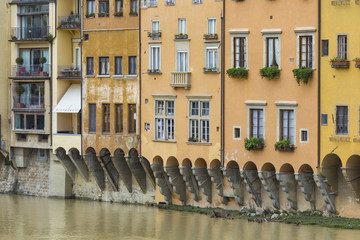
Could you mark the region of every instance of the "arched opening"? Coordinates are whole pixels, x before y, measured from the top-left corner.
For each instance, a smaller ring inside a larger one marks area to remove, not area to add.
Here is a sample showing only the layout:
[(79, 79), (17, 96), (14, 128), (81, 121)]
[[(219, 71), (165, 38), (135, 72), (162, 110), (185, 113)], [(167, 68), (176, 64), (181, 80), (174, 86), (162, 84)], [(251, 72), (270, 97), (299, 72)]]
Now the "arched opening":
[(246, 162), (243, 167), (244, 170), (256, 170), (257, 172), (257, 168), (256, 164), (250, 161), (248, 162)]
[(178, 199), (183, 202), (184, 205), (186, 201), (186, 185), (180, 172), (179, 168), (179, 164), (176, 158), (172, 156), (168, 158), (166, 162), (166, 166), (164, 168), (165, 171), (169, 177), (169, 182), (174, 186), (173, 188), (175, 193), (177, 193)]
[(163, 166), (163, 159), (159, 156), (155, 156), (153, 159), (153, 164), (157, 164)]
[(127, 163), (125, 158), (125, 154), (123, 150), (121, 149), (116, 149), (114, 153), (113, 162), (114, 166), (118, 172), (122, 181), (124, 182), (124, 184), (130, 194), (132, 191), (132, 174), (130, 169)]
[(181, 166), (179, 166), (180, 172), (188, 188), (188, 189), (192, 194), (193, 199), (198, 202), (199, 200), (199, 190), (197, 182), (195, 179), (195, 177), (192, 171), (192, 162), (190, 161), (191, 160), (187, 158), (182, 161)]
[(279, 182), (277, 181), (276, 174), (275, 175), (276, 170), (273, 164), (268, 162), (262, 166), (261, 170), (258, 174), (262, 184), (273, 204), (274, 208), (278, 209), (280, 208), (279, 199)]
[(261, 171), (271, 171), (275, 172), (276, 171), (274, 165), (271, 163), (268, 162), (266, 163), (262, 166)]
[(199, 188), (203, 189), (202, 190), (202, 192), (206, 197), (207, 201), (211, 203), (212, 201), (212, 184), (211, 179), (207, 171), (207, 165), (205, 160), (201, 158), (198, 158), (195, 162), (195, 167), (193, 167), (193, 173), (197, 181)]
[(166, 202), (171, 203), (172, 201), (172, 187), (170, 184), (169, 178), (167, 174), (165, 173), (163, 165), (163, 159), (159, 156), (155, 156), (153, 159), (153, 164), (151, 164), (151, 168), (154, 174), (156, 180), (156, 184), (159, 186), (160, 193), (165, 197)]
[(129, 167), (135, 178), (143, 193), (146, 193), (147, 189), (146, 184), (146, 173), (141, 163), (139, 158), (138, 151), (134, 148), (133, 148), (129, 150), (129, 153), (127, 157), (126, 156)]
[(237, 162), (232, 160), (228, 162), (226, 166), (226, 169), (239, 169), (239, 166)]
[(314, 172), (310, 165), (306, 164), (302, 164), (304, 165), (301, 165), (298, 171), (300, 173), (306, 173), (313, 174)]
[(114, 190), (114, 191), (118, 191), (119, 181), (118, 183), (119, 175), (119, 174), (115, 167), (113, 163), (112, 158), (110, 151), (106, 148), (103, 148), (100, 152), (100, 161), (102, 162), (102, 166), (106, 174), (106, 176)]
[(350, 156), (346, 163), (346, 167), (342, 168), (342, 172), (346, 181), (355, 194), (355, 198), (360, 198), (360, 156), (358, 155), (354, 155)]
[(235, 202), (239, 205), (243, 205), (244, 201), (244, 193), (243, 195), (244, 190), (243, 183), (240, 175), (239, 166), (237, 162), (232, 160), (226, 164), (226, 168), (223, 171), (227, 179), (230, 184), (230, 186), (233, 190), (233, 193), (235, 197)]
[(280, 172), (293, 173), (294, 173), (294, 169), (291, 164), (285, 163), (287, 164), (283, 164), (280, 169)]
[(294, 168), (289, 163), (285, 163), (280, 167), (280, 171), (276, 174), (277, 179), (280, 183), (281, 189), (286, 193), (286, 197), (289, 202), (292, 209), (297, 210), (297, 183), (295, 179), (294, 170)]
[(215, 160), (212, 160), (210, 164), (210, 168), (220, 168), (221, 166), (221, 164), (219, 160), (217, 159), (213, 159)]
[(176, 158), (174, 157), (170, 157), (167, 159), (166, 166), (171, 166), (178, 167), (179, 165), (179, 164)]
[(184, 166), (188, 167), (192, 167), (192, 163), (190, 159), (187, 158), (182, 161), (182, 166), (183, 166), (186, 167)]
[(90, 147), (86, 150), (85, 159), (87, 163), (88, 167), (96, 182), (98, 186), (101, 190), (104, 190), (105, 188), (105, 174), (97, 158), (96, 153), (94, 149)]
[(198, 158), (195, 162), (195, 167), (198, 168), (206, 168), (207, 166), (206, 161), (204, 159), (200, 158)]

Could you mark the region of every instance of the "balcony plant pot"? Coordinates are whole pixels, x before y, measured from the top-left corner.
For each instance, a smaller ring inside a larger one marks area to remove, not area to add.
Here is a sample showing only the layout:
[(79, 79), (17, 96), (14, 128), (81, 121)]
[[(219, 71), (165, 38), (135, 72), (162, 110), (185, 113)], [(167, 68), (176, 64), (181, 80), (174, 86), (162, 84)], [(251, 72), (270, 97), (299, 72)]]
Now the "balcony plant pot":
[(44, 104), (43, 103), (39, 106), (42, 108), (44, 108)]
[(245, 145), (245, 149), (249, 151), (254, 150), (256, 150), (263, 149), (265, 146), (263, 138), (252, 137), (250, 138), (245, 138), (244, 145)]
[(175, 39), (188, 39), (188, 34), (175, 34)]
[(204, 34), (203, 37), (205, 40), (217, 40), (218, 38), (218, 34), (214, 33), (216, 34)]
[(261, 77), (263, 78), (264, 77), (269, 78), (267, 79), (271, 80), (275, 78), (279, 78), (280, 74), (280, 69), (279, 71), (278, 66), (273, 66), (271, 67), (265, 67), (261, 69), (260, 70), (259, 72)]
[(12, 40), (17, 40), (17, 37), (16, 36), (12, 36)]
[(17, 103), (16, 106), (18, 108), (25, 108), (25, 104), (23, 103)]
[(351, 62), (344, 59), (336, 58), (334, 58), (330, 60), (332, 68), (349, 68), (350, 63)]
[(278, 151), (294, 151), (295, 148), (293, 144), (289, 144), (291, 145), (285, 146), (284, 145), (279, 147), (275, 145), (275, 150)]

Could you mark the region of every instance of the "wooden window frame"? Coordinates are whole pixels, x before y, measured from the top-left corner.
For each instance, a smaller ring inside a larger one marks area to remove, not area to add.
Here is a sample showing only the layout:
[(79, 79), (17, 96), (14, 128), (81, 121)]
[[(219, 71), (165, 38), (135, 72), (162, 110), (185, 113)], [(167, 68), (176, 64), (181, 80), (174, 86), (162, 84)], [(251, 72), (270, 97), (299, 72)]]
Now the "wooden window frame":
[(123, 131), (123, 104), (115, 104), (115, 133), (122, 133)]
[[(253, 137), (260, 138), (264, 138), (264, 132), (263, 133), (262, 131), (262, 137), (260, 137), (260, 130), (259, 126), (260, 126), (259, 112), (261, 111), (263, 115), (263, 123), (261, 124), (264, 125), (264, 110), (265, 109), (257, 108), (252, 108), (249, 110), (250, 114), (250, 134), (249, 132), (250, 138)], [(253, 133), (254, 126), (253, 125), (253, 114), (255, 111), (258, 112), (257, 125), (257, 136), (254, 136)], [(264, 127), (264, 126), (263, 126), (263, 132), (264, 131)]]
[[(294, 114), (294, 129), (295, 127), (295, 110), (291, 109), (280, 109), (280, 125), (279, 123), (280, 129), (279, 140), (284, 140), (283, 123), (283, 115), (284, 117), (283, 113), (285, 112), (289, 112), (287, 113), (293, 112)], [(288, 123), (287, 136), (290, 136), (290, 119), (288, 116)], [(295, 141), (295, 128), (294, 130), (294, 143)], [(289, 117), (289, 114), (288, 115)]]
[[(348, 57), (348, 36), (346, 35), (338, 35), (337, 38), (337, 42), (338, 46), (337, 51), (337, 57), (346, 60)], [(345, 41), (341, 41), (341, 40), (343, 37)], [(345, 56), (341, 55), (344, 54)]]
[[(239, 55), (239, 68), (246, 68), (246, 61), (245, 56), (246, 52), (245, 45), (246, 41), (246, 37), (233, 37), (233, 50), (234, 48), (233, 55), (233, 68), (237, 68), (236, 65), (236, 56)], [(236, 51), (236, 41), (239, 40), (239, 52)]]
[[(305, 46), (306, 51), (305, 68), (311, 69), (313, 68), (312, 64), (313, 58), (313, 52), (311, 51), (309, 51), (309, 39), (311, 39), (311, 46), (313, 43), (313, 37), (310, 35), (305, 35), (303, 36), (299, 36), (299, 68), (302, 68), (302, 60), (303, 62), (302, 55), (302, 40), (305, 39), (306, 39), (306, 48)], [(310, 53), (311, 55), (311, 60), (310, 62), (309, 55)]]
[(136, 113), (136, 104), (128, 104), (128, 132), (129, 134), (136, 133), (136, 118), (134, 117)]
[[(89, 115), (88, 126), (88, 132), (91, 133), (96, 133), (96, 110), (97, 108), (96, 103), (90, 103), (88, 104), (89, 108), (88, 115)], [(91, 116), (91, 106), (95, 106), (94, 110), (95, 112), (95, 119), (92, 119)], [(91, 125), (93, 125), (90, 123), (94, 123), (95, 128), (93, 129), (91, 129)]]
[(110, 104), (106, 103), (103, 103), (102, 106), (102, 132), (105, 133), (110, 133), (110, 120), (111, 114)]
[[(94, 58), (92, 57), (87, 57), (86, 60), (87, 58), (86, 68), (87, 66), (86, 73), (89, 77), (90, 76), (94, 75)], [(89, 66), (91, 66), (90, 69), (91, 70), (93, 71), (91, 73), (89, 70)]]
[[(335, 122), (335, 134), (338, 135), (349, 135), (349, 107), (346, 105), (336, 105), (335, 110), (336, 119)], [(340, 132), (339, 129), (340, 129), (339, 122), (340, 116), (339, 118), (339, 113), (338, 108), (342, 108), (345, 110), (346, 108), (346, 114), (343, 114), (343, 118), (342, 120), (343, 124), (343, 129), (345, 129), (345, 124), (346, 126), (346, 132)]]

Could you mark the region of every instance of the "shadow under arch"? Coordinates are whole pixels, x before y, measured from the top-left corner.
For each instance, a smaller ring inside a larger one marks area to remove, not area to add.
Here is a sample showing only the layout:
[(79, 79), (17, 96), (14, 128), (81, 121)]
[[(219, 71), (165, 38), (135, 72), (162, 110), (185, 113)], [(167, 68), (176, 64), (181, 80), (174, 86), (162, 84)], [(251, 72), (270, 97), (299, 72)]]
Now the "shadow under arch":
[(119, 189), (119, 174), (115, 167), (112, 159), (113, 157), (110, 152), (109, 149), (105, 148), (104, 148), (100, 150), (99, 159), (101, 163), (102, 164), (100, 164), (103, 169), (106, 176), (114, 191), (118, 191)]
[(294, 169), (292, 165), (288, 163), (284, 163), (280, 168), (279, 172), (276, 173), (276, 177), (277, 179), (280, 183), (281, 189), (286, 193), (286, 197), (289, 202), (292, 209), (297, 210), (297, 183), (295, 178)]
[(360, 156), (356, 154), (354, 154), (347, 159), (346, 163), (346, 167), (343, 167), (342, 170), (345, 180), (352, 191), (354, 195), (357, 199), (360, 199)]
[(210, 165), (208, 169), (207, 168), (209, 176), (211, 176), (211, 180), (214, 184), (214, 185), (217, 190), (217, 192), (220, 197), (221, 201), (223, 204), (227, 204), (229, 200), (227, 197), (224, 197), (223, 188), (224, 190), (224, 179), (223, 174), (221, 170), (221, 162), (217, 159), (211, 160)]
[(73, 181), (75, 181), (75, 177), (76, 167), (70, 158), (68, 154), (66, 154), (66, 150), (63, 148), (60, 147), (55, 150), (55, 154), (60, 161), (63, 166), (65, 170), (68, 174), (72, 180)]
[(128, 156), (125, 157), (127, 161), (128, 165), (136, 180), (139, 186), (143, 193), (146, 193), (147, 189), (146, 180), (146, 173), (140, 161), (139, 154), (138, 156), (138, 152), (135, 148), (131, 148), (129, 151)]
[(100, 189), (103, 190), (105, 189), (105, 175), (104, 171), (101, 166), (97, 158), (96, 152), (92, 147), (88, 147), (90, 148), (86, 149), (85, 159), (87, 163), (87, 165), (97, 184)]
[(125, 154), (123, 150), (119, 148), (115, 150), (114, 155), (111, 159), (113, 160), (114, 167), (115, 167), (119, 174), (120, 178), (123, 182), (129, 193), (132, 193), (132, 174), (130, 169), (127, 163), (125, 158)]
[(233, 193), (235, 197), (235, 202), (239, 205), (243, 205), (244, 203), (244, 193), (243, 195), (244, 189), (244, 185), (240, 175), (240, 171), (239, 166), (237, 162), (233, 160), (231, 160), (226, 164), (226, 168), (222, 170), (227, 179), (230, 184), (230, 186), (233, 190)]
[(183, 205), (187, 204), (186, 203), (186, 184), (180, 172), (178, 160), (173, 156), (172, 156), (168, 158), (166, 162), (166, 166), (164, 166), (164, 169), (168, 176), (169, 176), (169, 180), (170, 184), (172, 184), (174, 192), (177, 194), (179, 200), (182, 201)]
[(206, 162), (203, 158), (199, 158), (195, 160), (195, 165), (192, 169), (192, 171), (198, 183), (199, 188), (200, 188), (202, 193), (206, 196), (206, 200), (210, 203), (212, 202), (212, 184), (211, 179), (209, 175), (207, 170), (207, 166)]
[(164, 195), (165, 201), (170, 204), (172, 203), (172, 187), (170, 183), (169, 178), (164, 169), (163, 162), (164, 162), (161, 156), (155, 156), (153, 159), (153, 164), (151, 164), (151, 168), (154, 174), (156, 180), (156, 184), (159, 186), (159, 190), (162, 195)]
[(194, 175), (192, 171), (192, 163), (190, 159), (186, 158), (185, 158), (179, 167), (180, 172), (183, 177), (183, 179), (185, 182), (188, 189), (192, 194), (193, 199), (197, 202), (199, 201), (199, 189), (198, 184)]
[(315, 198), (315, 183), (314, 178), (313, 176), (314, 172), (311, 166), (307, 164), (302, 164), (304, 165), (301, 165), (298, 171), (298, 173), (295, 173), (295, 178), (297, 181), (304, 196), (305, 200), (309, 202), (311, 207), (312, 211), (316, 211)]
[(262, 166), (261, 171), (258, 172), (258, 174), (262, 184), (264, 185), (264, 188), (272, 202), (273, 207), (277, 209), (281, 208), (280, 207), (279, 198), (279, 183), (276, 177), (276, 170), (273, 164), (269, 162), (267, 162)]
[(257, 206), (260, 207), (262, 206), (261, 193), (261, 182), (258, 175), (257, 167), (255, 163), (251, 161), (249, 161), (244, 164), (243, 169), (242, 171), (241, 169), (241, 174), (245, 181), (246, 187), (247, 185), (246, 189), (250, 196), (254, 201)]

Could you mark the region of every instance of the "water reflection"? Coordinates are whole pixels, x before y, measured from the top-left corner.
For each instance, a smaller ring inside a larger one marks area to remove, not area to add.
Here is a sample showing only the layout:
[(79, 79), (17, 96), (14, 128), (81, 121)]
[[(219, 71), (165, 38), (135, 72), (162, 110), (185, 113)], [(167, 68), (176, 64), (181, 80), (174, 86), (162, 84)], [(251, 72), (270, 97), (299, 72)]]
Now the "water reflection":
[(249, 239), (262, 240), (281, 240), (304, 239), (308, 240), (343, 239), (357, 239), (360, 231), (331, 229), (311, 226), (298, 226), (274, 223), (251, 223), (240, 220), (212, 219), (204, 215), (155, 209), (147, 207), (75, 200), (47, 199), (12, 195), (0, 195), (0, 239), (127, 239), (131, 240), (142, 239), (150, 240), (155, 239), (173, 240), (194, 239), (204, 239), (208, 240), (229, 239), (245, 240)]

